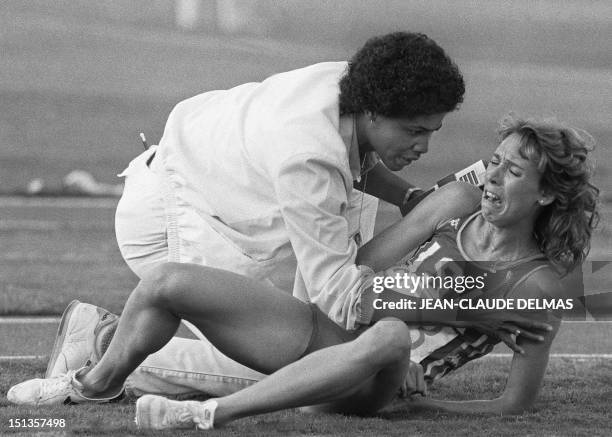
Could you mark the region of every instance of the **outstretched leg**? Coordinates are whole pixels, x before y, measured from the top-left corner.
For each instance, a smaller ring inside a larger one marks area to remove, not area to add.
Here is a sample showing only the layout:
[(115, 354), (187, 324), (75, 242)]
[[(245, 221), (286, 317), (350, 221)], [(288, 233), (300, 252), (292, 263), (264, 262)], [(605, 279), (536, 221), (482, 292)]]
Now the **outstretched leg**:
[[(194, 424), (203, 429), (209, 429), (242, 417), (295, 407), (318, 404), (315, 408), (326, 411), (359, 414), (371, 414), (386, 405), (398, 391), (409, 369), (410, 338), (408, 329), (404, 323), (395, 319), (380, 322), (352, 341), (320, 349), (287, 366), (249, 387), (228, 396), (200, 403), (191, 401), (171, 401), (162, 397), (149, 395), (138, 399), (136, 409), (136, 422), (141, 429), (163, 429), (188, 427)], [(324, 322), (320, 324), (325, 331), (327, 327)]]
[[(99, 363), (89, 372), (78, 378), (84, 386), (83, 395), (94, 397), (108, 396), (118, 391), (129, 374), (149, 355), (164, 346), (176, 332), (181, 319), (190, 320), (220, 350), (230, 357), (247, 366), (263, 373), (270, 373), (298, 359), (304, 354), (312, 332), (312, 312), (308, 305), (279, 290), (243, 276), (217, 269), (194, 265), (173, 263), (157, 268), (150, 274), (144, 277), (128, 299), (113, 340)], [(337, 332), (346, 332), (337, 326)]]
[[(150, 354), (161, 348), (173, 336), (182, 318), (194, 323), (210, 341), (229, 357), (264, 373), (278, 372), (249, 388), (218, 400), (218, 424), (244, 416), (293, 407), (322, 404), (329, 410), (351, 413), (372, 413), (387, 403), (402, 383), (409, 365), (410, 338), (408, 328), (397, 320), (380, 322), (358, 337), (337, 326), (317, 309), (299, 301), (284, 292), (230, 272), (195, 265), (167, 264), (142, 280), (129, 298), (115, 335), (105, 355), (91, 371), (77, 376), (74, 380), (80, 387), (76, 395), (91, 398), (106, 398), (118, 393), (126, 377)], [(62, 399), (63, 391), (53, 399)], [(70, 386), (65, 386), (71, 397)]]
[(403, 382), (409, 367), (410, 341), (409, 330), (403, 322), (395, 319), (381, 321), (353, 341), (320, 349), (289, 365), (251, 386), (230, 395), (216, 399), (217, 405), (214, 424), (219, 425), (242, 417), (290, 408), (321, 404), (318, 409), (334, 412), (361, 414), (370, 414), (377, 411), (391, 401)]
[(232, 358), (265, 373), (277, 372), (252, 386), (218, 400), (217, 424), (221, 424), (240, 417), (288, 408), (324, 403), (329, 410), (356, 413), (371, 413), (385, 405), (398, 390), (408, 370), (410, 347), (409, 331), (405, 324), (396, 320), (381, 321), (352, 341), (346, 342), (355, 336), (341, 329), (317, 310), (278, 290), (228, 272), (194, 265), (170, 264), (142, 282), (129, 298), (115, 336), (103, 358), (93, 370), (82, 377), (81, 382), (93, 397), (107, 394), (121, 386), (125, 377), (149, 354), (162, 347), (173, 336), (181, 318), (191, 321), (222, 351)]

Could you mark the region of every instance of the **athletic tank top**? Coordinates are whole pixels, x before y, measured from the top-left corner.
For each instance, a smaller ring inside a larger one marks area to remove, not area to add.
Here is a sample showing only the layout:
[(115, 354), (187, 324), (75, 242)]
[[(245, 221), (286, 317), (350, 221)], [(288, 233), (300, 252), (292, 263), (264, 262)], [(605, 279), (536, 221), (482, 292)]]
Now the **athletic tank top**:
[[(471, 215), (447, 220), (440, 225), (430, 240), (421, 245), (414, 254), (407, 257), (397, 266), (401, 269), (409, 269), (411, 273), (424, 277), (483, 277), (485, 286), (481, 289), (465, 290), (465, 294), (471, 297), (488, 296), (505, 297), (521, 282), (537, 270), (551, 266), (543, 255), (537, 255), (500, 265), (478, 262), (470, 259), (463, 249), (461, 243), (461, 235), (467, 224), (473, 220), (481, 211), (477, 211)], [(423, 365), (426, 381), (430, 383), (472, 360), (488, 354), (499, 341), (472, 329), (411, 325), (412, 350), (410, 359)], [(439, 296), (445, 298), (458, 298), (456, 283), (454, 289), (438, 291)]]

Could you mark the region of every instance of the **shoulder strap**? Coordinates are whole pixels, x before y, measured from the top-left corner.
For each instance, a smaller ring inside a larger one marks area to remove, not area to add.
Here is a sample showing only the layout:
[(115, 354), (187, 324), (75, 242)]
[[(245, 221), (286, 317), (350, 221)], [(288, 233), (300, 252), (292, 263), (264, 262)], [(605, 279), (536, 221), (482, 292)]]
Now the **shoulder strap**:
[(521, 284), (538, 271), (545, 269), (549, 269), (556, 273), (556, 272), (550, 264), (549, 261), (544, 258), (538, 258), (538, 259), (527, 261), (517, 266), (510, 268), (513, 285), (508, 289), (507, 295), (511, 293)]

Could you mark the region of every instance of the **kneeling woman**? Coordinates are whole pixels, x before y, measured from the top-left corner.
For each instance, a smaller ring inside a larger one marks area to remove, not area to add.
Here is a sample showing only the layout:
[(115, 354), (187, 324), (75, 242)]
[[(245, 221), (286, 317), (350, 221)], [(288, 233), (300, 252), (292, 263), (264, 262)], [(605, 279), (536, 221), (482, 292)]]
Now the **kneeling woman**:
[[(283, 292), (231, 272), (194, 265), (167, 264), (143, 279), (128, 300), (115, 335), (105, 355), (96, 366), (51, 379), (27, 381), (12, 388), (7, 395), (12, 402), (39, 405), (61, 403), (68, 398), (75, 402), (107, 400), (120, 394), (125, 378), (150, 354), (160, 349), (175, 333), (182, 318), (191, 322), (226, 355), (269, 376), (249, 387), (228, 396), (202, 402), (170, 400), (150, 394), (137, 400), (136, 417), (139, 427), (155, 429), (220, 426), (241, 417), (295, 407), (315, 405), (318, 410), (356, 414), (372, 414), (390, 402), (407, 380), (411, 390), (424, 392), (425, 384), (488, 352), (498, 340), (497, 336), (484, 334), (477, 312), (470, 322), (439, 320), (442, 325), (424, 334), (423, 328), (408, 326), (403, 319), (417, 311), (375, 310), (372, 304), (375, 297), (388, 300), (406, 298), (406, 294), (386, 288), (380, 295), (365, 283), (358, 303), (366, 316), (361, 330), (347, 331), (336, 325), (315, 307), (299, 301)], [(587, 156), (590, 149), (589, 135), (556, 123), (507, 119), (501, 129), (502, 141), (489, 162), (484, 192), (466, 184), (450, 184), (426, 198), (414, 211), (361, 248), (357, 262), (378, 271), (391, 268), (387, 273), (410, 272), (418, 276), (484, 276), (488, 280), (478, 296), (510, 298), (533, 297), (562, 297), (558, 273), (570, 271), (585, 259), (596, 218), (597, 189), (589, 183), (590, 171)], [(517, 414), (532, 406), (547, 364), (549, 349), (560, 321), (551, 314), (533, 314), (534, 318), (553, 327), (539, 339), (528, 333), (517, 332), (493, 311), (484, 316), (497, 318), (499, 331), (521, 336), (503, 395), (493, 400), (454, 402), (427, 400), (418, 402), (422, 407), (463, 412)], [(416, 295), (443, 297), (439, 290), (421, 289)], [(406, 255), (418, 247), (413, 256)]]

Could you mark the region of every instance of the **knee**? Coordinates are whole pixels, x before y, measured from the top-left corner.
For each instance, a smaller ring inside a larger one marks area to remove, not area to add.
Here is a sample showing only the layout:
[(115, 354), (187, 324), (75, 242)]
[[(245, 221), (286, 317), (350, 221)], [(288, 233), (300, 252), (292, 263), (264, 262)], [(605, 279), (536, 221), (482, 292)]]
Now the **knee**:
[(369, 360), (374, 360), (385, 366), (399, 363), (410, 359), (411, 343), (410, 332), (405, 323), (396, 319), (383, 319), (366, 331), (359, 339), (363, 343), (360, 346), (367, 355)]
[(184, 288), (188, 281), (188, 273), (185, 265), (178, 263), (164, 263), (149, 270), (144, 274), (139, 285), (135, 291), (141, 297), (166, 306), (172, 303), (173, 297)]

